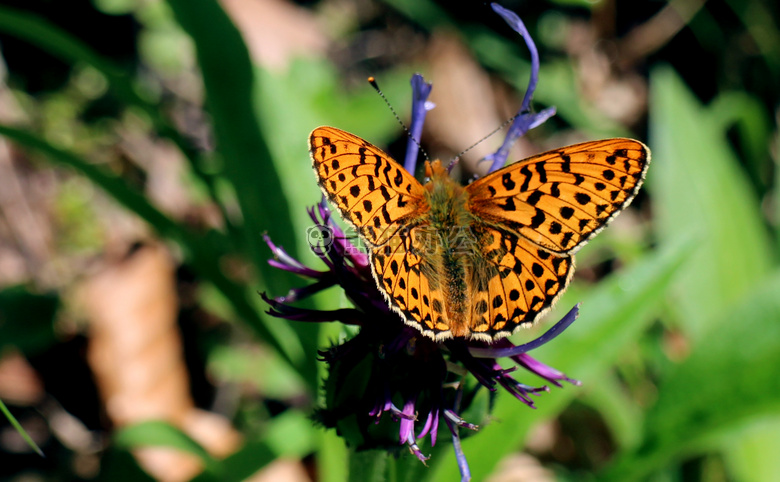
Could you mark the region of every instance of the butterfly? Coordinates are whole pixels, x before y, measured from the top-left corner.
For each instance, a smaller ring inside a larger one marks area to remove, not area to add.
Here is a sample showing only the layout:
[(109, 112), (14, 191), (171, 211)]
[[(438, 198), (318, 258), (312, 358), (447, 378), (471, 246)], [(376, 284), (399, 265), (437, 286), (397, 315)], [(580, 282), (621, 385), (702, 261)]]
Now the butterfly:
[(392, 310), (401, 316), (405, 323), (438, 342), (450, 338), (476, 339), (490, 342), (510, 335), (520, 327), (531, 325), (557, 301), (571, 280), (574, 268), (573, 255), (632, 201), (642, 184), (650, 161), (650, 150), (640, 141), (622, 138), (586, 142), (546, 152), (509, 165), (464, 186), (453, 180), (440, 161), (426, 162), (426, 181), (424, 185), (383, 151), (359, 137), (333, 127), (317, 127), (309, 137), (310, 152), (317, 181), (324, 194), (354, 228), (367, 246), (373, 277)]

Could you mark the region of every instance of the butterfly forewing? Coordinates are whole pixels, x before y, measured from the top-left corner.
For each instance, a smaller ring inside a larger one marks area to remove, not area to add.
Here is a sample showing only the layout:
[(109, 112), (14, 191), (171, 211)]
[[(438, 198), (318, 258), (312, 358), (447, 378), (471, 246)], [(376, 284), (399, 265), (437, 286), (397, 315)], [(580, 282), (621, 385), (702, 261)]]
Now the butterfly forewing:
[(341, 130), (330, 127), (319, 127), (310, 134), (310, 151), (319, 185), (329, 199), (339, 210), (344, 218), (352, 223), (369, 243), (376, 246), (388, 242), (404, 224), (407, 219), (419, 212), (422, 207), (423, 186), (401, 166), (379, 149), (358, 137)]
[(644, 144), (634, 140), (618, 138), (583, 143), (544, 153), (508, 166), (472, 183), (466, 189), (471, 194), (470, 209), (485, 220), (513, 231), (545, 249), (558, 253), (572, 254), (603, 227), (633, 199), (642, 183), (649, 161), (649, 151)]

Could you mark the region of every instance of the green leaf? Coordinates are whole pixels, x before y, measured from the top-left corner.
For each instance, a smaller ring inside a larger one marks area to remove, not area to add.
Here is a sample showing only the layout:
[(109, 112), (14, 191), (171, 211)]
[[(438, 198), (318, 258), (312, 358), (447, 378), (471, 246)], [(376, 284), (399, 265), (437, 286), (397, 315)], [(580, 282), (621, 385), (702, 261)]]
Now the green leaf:
[(658, 385), (658, 401), (647, 414), (644, 440), (637, 450), (621, 457), (604, 475), (603, 480), (630, 480), (642, 477), (684, 455), (697, 452), (719, 440), (718, 446), (729, 447), (735, 438), (729, 431), (743, 426), (746, 421), (768, 415), (780, 416), (780, 379), (777, 375), (777, 368), (780, 364), (780, 289), (780, 270), (776, 272), (734, 309), (723, 313), (701, 337), (695, 349), (685, 361), (674, 369)]
[(120, 450), (113, 446), (109, 446), (105, 454), (101, 457), (100, 466), (100, 473), (97, 480), (101, 482), (154, 482), (154, 479), (139, 466), (134, 456), (128, 450)]
[[(273, 230), (274, 242), (284, 246), (295, 258), (297, 245), (289, 205), (265, 138), (266, 133), (255, 108), (261, 85), (253, 70), (248, 51), (239, 32), (217, 2), (210, 0), (168, 0), (178, 22), (194, 41), (206, 92), (208, 110), (211, 116), (218, 151), (224, 163), (224, 174), (233, 186), (240, 206), (244, 224), (245, 246), (261, 279), (260, 287), (266, 290), (292, 282), (292, 276), (267, 264), (270, 253), (261, 237), (264, 232)], [(316, 387), (316, 357), (318, 324), (294, 323), (289, 325), (300, 341), (304, 356), (298, 358), (299, 369), (311, 388)]]
[(193, 39), (206, 91), (207, 107), (212, 119), (217, 148), (223, 159), (226, 175), (236, 191), (246, 230), (246, 243), (256, 266), (266, 280), (278, 278), (278, 271), (266, 265), (268, 253), (264, 248), (260, 235), (273, 227), (275, 237), (279, 243), (291, 247), (295, 238), (290, 219), (290, 214), (270, 152), (263, 135), (264, 131), (253, 108), (261, 86), (254, 75), (248, 51), (239, 32), (217, 2), (206, 0), (168, 0), (178, 22)]
[(276, 454), (263, 442), (259, 441), (250, 441), (245, 443), (243, 447), (226, 458), (220, 461), (220, 471), (205, 472), (194, 478), (191, 482), (239, 482), (247, 480), (254, 474), (270, 463), (276, 458)]
[(315, 429), (309, 416), (298, 410), (288, 410), (273, 418), (266, 428), (263, 440), (278, 456), (302, 458), (315, 449)]
[(697, 248), (675, 283), (674, 298), (680, 321), (695, 340), (721, 314), (761, 282), (777, 262), (772, 253), (767, 230), (762, 221), (758, 202), (725, 139), (722, 123), (697, 101), (674, 71), (668, 67), (658, 67), (651, 73), (650, 147), (653, 151), (653, 159), (648, 175), (648, 186), (652, 194), (658, 239), (661, 244), (673, 243), (682, 232), (694, 228), (699, 237)]
[(343, 439), (337, 434), (335, 430), (328, 430), (318, 429), (320, 440), (317, 455), (317, 480), (324, 482), (342, 482), (348, 479), (348, 463), (349, 451), (346, 446)]
[(42, 457), (45, 457), (44, 453), (26, 432), (21, 425), (11, 413), (4, 403), (0, 399), (0, 410), (29, 446), (37, 453)]
[(643, 424), (643, 415), (640, 409), (621, 384), (617, 376), (611, 372), (601, 377), (599, 382), (588, 388), (581, 401), (599, 413), (603, 418), (619, 450), (624, 450), (635, 447), (641, 440)]
[(731, 126), (735, 127), (739, 137), (739, 142), (745, 154), (745, 163), (754, 181), (765, 190), (771, 179), (767, 175), (771, 170), (771, 158), (767, 148), (771, 141), (771, 121), (765, 105), (757, 98), (745, 92), (725, 92), (718, 95), (709, 106), (714, 125), (719, 125), (722, 132), (726, 132)]
[[(633, 340), (637, 339), (651, 321), (675, 274), (691, 252), (693, 245), (689, 237), (683, 237), (679, 242), (646, 256), (643, 260), (621, 272), (611, 276), (596, 287), (582, 303), (579, 319), (555, 340), (531, 353), (535, 358), (583, 382), (583, 389), (599, 383), (604, 373)], [(501, 459), (521, 446), (530, 428), (534, 425), (557, 415), (581, 389), (566, 385), (563, 389), (553, 387), (551, 393), (541, 395), (535, 402), (538, 408), (530, 410), (507, 393), (499, 393), (493, 413), (494, 422), (480, 429), (479, 433), (463, 441), (463, 448), (470, 465), (474, 480), (483, 480), (491, 473)], [(438, 480), (459, 480), (457, 464), (451, 451), (446, 451), (445, 456), (432, 462), (436, 463)], [(559, 303), (565, 308), (571, 307), (572, 303), (566, 297)], [(560, 318), (560, 312), (555, 312), (547, 318), (554, 320)]]
[(199, 444), (178, 428), (165, 421), (146, 421), (120, 429), (114, 435), (114, 444), (121, 449), (128, 449), (153, 446), (174, 448), (197, 456), (204, 464), (208, 472), (222, 472), (219, 461), (215, 459)]
[(777, 456), (780, 451), (780, 414), (767, 417), (758, 417), (743, 428), (734, 431), (728, 439), (724, 441), (725, 449), (724, 457), (734, 480), (745, 482), (761, 482), (771, 480), (780, 474), (780, 460)]

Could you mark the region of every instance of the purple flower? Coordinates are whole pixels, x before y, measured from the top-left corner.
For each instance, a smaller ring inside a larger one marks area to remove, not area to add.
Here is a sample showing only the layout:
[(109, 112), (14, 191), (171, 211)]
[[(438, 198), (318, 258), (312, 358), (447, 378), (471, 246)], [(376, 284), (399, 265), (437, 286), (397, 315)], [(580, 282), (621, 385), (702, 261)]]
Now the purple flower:
[(520, 108), (511, 125), (504, 141), (498, 150), (484, 159), (491, 161), (490, 173), (504, 166), (510, 149), (516, 140), (530, 130), (540, 125), (557, 112), (554, 106), (537, 113), (530, 112), (531, 99), (538, 83), (539, 61), (538, 52), (534, 42), (522, 21), (515, 13), (504, 8), (494, 3), (490, 6), (517, 32), (522, 36), (531, 54), (531, 73), (528, 86)]
[[(325, 389), (325, 404), (314, 416), (323, 426), (334, 428), (355, 449), (406, 447), (424, 464), (427, 458), (418, 443), (426, 438), (435, 446), (442, 419), (449, 431), (463, 480), (470, 480), (469, 467), (460, 444), (461, 428), (475, 433), (479, 427), (461, 418), (479, 390), (487, 389), (492, 395), (501, 387), (530, 408), (535, 408), (534, 397), (551, 389), (547, 386), (532, 386), (520, 382), (513, 377), (519, 366), (560, 388), (563, 381), (578, 385), (577, 381), (531, 357), (528, 352), (553, 339), (576, 319), (579, 306), (575, 307), (542, 336), (527, 344), (515, 346), (506, 338), (491, 343), (459, 338), (437, 343), (406, 324), (388, 305), (373, 279), (366, 251), (353, 244), (334, 221), (325, 200), (308, 211), (314, 224), (307, 232), (310, 245), (326, 266), (325, 270), (312, 269), (294, 259), (265, 237), (276, 259), (268, 261), (274, 266), (312, 280), (310, 285), (290, 291), (287, 295), (272, 299), (263, 294), (271, 315), (297, 321), (322, 322), (336, 321), (361, 327), (356, 336), (319, 353), (329, 366)], [(493, 9), (522, 35), (531, 50), (532, 62), (531, 80), (521, 108), (500, 149), (490, 157), (494, 167), (503, 165), (511, 142), (555, 113), (554, 109), (532, 114), (528, 111), (538, 75), (538, 54), (523, 24), (515, 14), (493, 4)], [(419, 148), (418, 142), (426, 112), (434, 107), (427, 99), (432, 86), (416, 73), (412, 78), (413, 100), (411, 136), (404, 165), (413, 174)], [(298, 308), (289, 304), (335, 285), (340, 286), (355, 307), (329, 311)], [(509, 358), (517, 365), (506, 370), (497, 363), (500, 358)]]

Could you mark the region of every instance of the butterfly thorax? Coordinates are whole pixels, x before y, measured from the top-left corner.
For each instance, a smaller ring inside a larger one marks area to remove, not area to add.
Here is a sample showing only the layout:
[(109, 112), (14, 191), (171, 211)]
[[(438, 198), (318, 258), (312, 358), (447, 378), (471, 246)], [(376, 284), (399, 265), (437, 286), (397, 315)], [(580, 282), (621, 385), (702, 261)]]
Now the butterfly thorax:
[(444, 295), (444, 305), (442, 311), (442, 320), (451, 327), (454, 336), (465, 336), (469, 334), (471, 324), (471, 295), (469, 288), (475, 267), (474, 259), (478, 252), (478, 241), (475, 235), (474, 227), (475, 219), (468, 209), (468, 195), (465, 188), (450, 178), (449, 174), (439, 161), (426, 164), (426, 173), (430, 180), (425, 184), (428, 212), (422, 217), (416, 236), (428, 258), (426, 273), (435, 289), (441, 289)]

